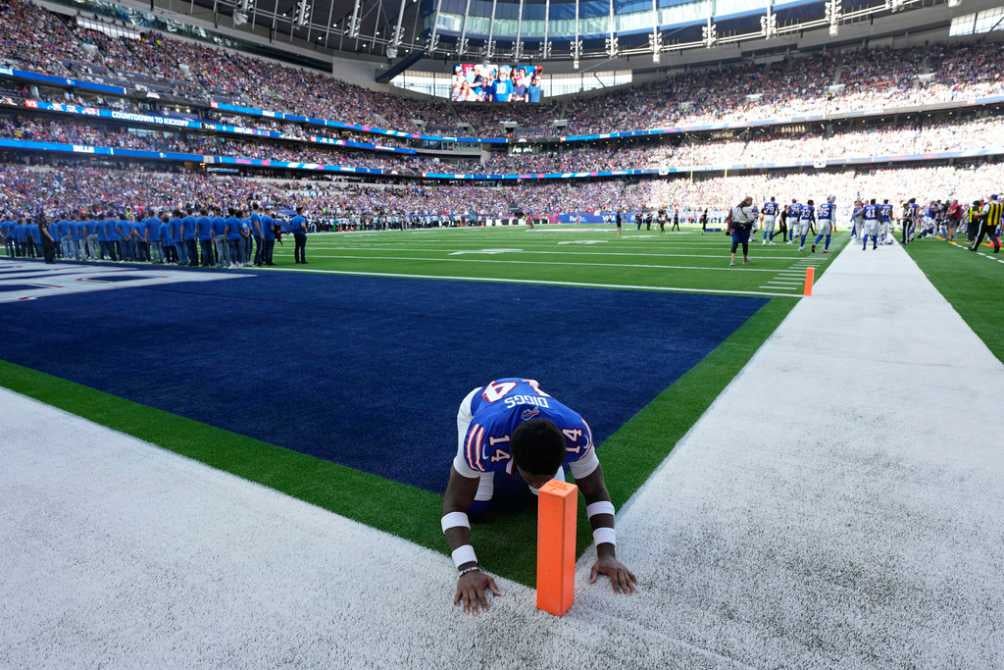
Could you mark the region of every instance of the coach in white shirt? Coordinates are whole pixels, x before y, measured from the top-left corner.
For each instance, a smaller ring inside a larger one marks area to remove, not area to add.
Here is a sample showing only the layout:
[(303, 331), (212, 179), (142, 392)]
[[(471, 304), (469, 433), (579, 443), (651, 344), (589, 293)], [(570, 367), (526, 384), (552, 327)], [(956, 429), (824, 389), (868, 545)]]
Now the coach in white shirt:
[(753, 198), (748, 196), (731, 210), (731, 232), (732, 240), (730, 260), (730, 266), (734, 266), (738, 245), (742, 245), (745, 265), (749, 263), (749, 240), (753, 224), (756, 218), (756, 213), (753, 207)]

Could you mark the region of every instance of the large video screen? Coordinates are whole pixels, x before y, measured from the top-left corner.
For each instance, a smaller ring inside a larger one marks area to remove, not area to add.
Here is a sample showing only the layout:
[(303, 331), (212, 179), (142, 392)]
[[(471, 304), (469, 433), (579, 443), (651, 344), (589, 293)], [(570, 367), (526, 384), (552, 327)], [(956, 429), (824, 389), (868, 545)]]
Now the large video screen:
[(451, 85), (451, 100), (455, 102), (482, 102), (502, 104), (538, 104), (543, 96), (543, 92), (541, 79), (543, 67), (539, 65), (519, 64), (458, 64), (454, 66)]

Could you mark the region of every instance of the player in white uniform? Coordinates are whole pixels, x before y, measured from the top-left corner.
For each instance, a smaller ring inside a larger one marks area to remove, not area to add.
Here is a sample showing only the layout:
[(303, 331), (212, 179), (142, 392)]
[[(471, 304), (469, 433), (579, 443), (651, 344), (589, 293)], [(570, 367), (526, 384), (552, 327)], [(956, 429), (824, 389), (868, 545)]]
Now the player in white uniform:
[(769, 244), (773, 245), (774, 230), (775, 224), (779, 209), (774, 197), (772, 196), (768, 202), (764, 204), (761, 213), (761, 221), (763, 229), (762, 244), (765, 245)]
[(785, 243), (791, 245), (793, 240), (801, 236), (800, 218), (802, 205), (798, 203), (797, 199), (793, 199), (791, 204), (788, 207), (787, 223), (788, 233), (788, 238)]

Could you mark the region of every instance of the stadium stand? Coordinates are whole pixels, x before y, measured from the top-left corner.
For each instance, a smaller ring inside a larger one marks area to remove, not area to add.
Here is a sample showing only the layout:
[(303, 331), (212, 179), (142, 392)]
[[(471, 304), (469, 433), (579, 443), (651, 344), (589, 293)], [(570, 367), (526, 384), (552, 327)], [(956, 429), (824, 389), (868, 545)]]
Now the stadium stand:
[[(0, 39), (0, 60), (64, 77), (100, 77), (107, 83), (156, 85), (163, 92), (205, 103), (216, 100), (285, 111), (353, 123), (376, 124), (412, 133), (422, 129), (414, 120), (433, 121), (442, 129), (468, 124), (480, 135), (498, 135), (502, 120), (513, 120), (527, 128), (545, 128), (554, 114), (554, 107), (455, 107), (442, 100), (419, 101), (357, 87), (324, 75), (289, 67), (232, 51), (204, 46), (150, 32), (138, 40), (115, 38), (79, 27), (24, 0), (6, 0), (0, 6), (2, 21), (13, 28)], [(745, 122), (792, 113), (873, 111), (884, 106), (965, 101), (1004, 92), (1004, 46), (994, 44), (946, 47), (942, 45), (896, 50), (861, 50), (814, 54), (769, 65), (751, 65), (681, 74), (659, 84), (563, 102), (561, 110), (572, 131), (599, 133), (640, 128), (720, 122)], [(732, 95), (731, 84), (741, 76), (747, 96)]]
[[(7, 141), (0, 213), (10, 221), (41, 210), (52, 218), (85, 211), (128, 215), (206, 202), (246, 209), (253, 200), (288, 209), (302, 205), (322, 227), (348, 228), (467, 223), (525, 212), (546, 221), (575, 213), (672, 207), (690, 214), (706, 208), (719, 213), (745, 195), (834, 193), (845, 208), (864, 192), (905, 200), (916, 177), (931, 185), (931, 198), (957, 194), (974, 200), (991, 192), (1003, 168), (994, 157), (1004, 154), (1004, 131), (994, 97), (1004, 92), (1004, 60), (1000, 44), (812, 53), (777, 63), (681, 73), (663, 82), (562, 101), (559, 111), (576, 133), (608, 133), (650, 127), (676, 128), (656, 138), (557, 143), (542, 137), (522, 144), (523, 153), (509, 153), (504, 144), (464, 153), (415, 140), (414, 131), (465, 127), (488, 138), (498, 134), (499, 120), (516, 118), (522, 131), (546, 128), (558, 109), (552, 105), (509, 107), (458, 106), (436, 99), (417, 100), (356, 87), (327, 75), (150, 31), (136, 39), (114, 38), (22, 0), (2, 0), (0, 15), (11, 30), (0, 37), (0, 62), (50, 75), (158, 91), (175, 103), (6, 79), (0, 94), (0, 141)], [(368, 127), (358, 130), (250, 115), (226, 103), (254, 106), (349, 124), (382, 123), (398, 135), (375, 137)], [(352, 177), (353, 183), (269, 180), (260, 177), (298, 177), (336, 165), (338, 178)], [(941, 113), (876, 115), (883, 107), (950, 103)], [(797, 122), (784, 114), (861, 113), (835, 123)], [(210, 175), (178, 165), (222, 162), (241, 177)], [(81, 159), (51, 158), (51, 149), (24, 143), (59, 143)], [(725, 124), (734, 128), (685, 132), (687, 124)], [(738, 76), (752, 95), (732, 96), (729, 86)], [(547, 174), (554, 179), (575, 179), (577, 183), (527, 184)], [(179, 155), (173, 163), (156, 161), (172, 151)], [(116, 149), (154, 153), (131, 157)], [(485, 183), (460, 185), (459, 177)], [(598, 172), (610, 179), (589, 181)], [(129, 160), (144, 159), (140, 170)]]

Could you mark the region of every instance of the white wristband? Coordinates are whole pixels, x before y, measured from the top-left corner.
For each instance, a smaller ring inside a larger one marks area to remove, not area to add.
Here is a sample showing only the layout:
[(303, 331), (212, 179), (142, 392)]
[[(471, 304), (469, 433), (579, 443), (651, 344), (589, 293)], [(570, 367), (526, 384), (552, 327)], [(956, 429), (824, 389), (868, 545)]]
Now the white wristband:
[(444, 535), (449, 528), (462, 527), (470, 528), (469, 518), (466, 513), (454, 511), (446, 514), (441, 518), (441, 523), (442, 531)]
[(586, 506), (587, 517), (591, 518), (597, 515), (604, 514), (615, 515), (615, 506), (609, 501), (597, 501)]
[(594, 541), (596, 545), (605, 544), (609, 544), (616, 545), (616, 533), (614, 528), (604, 527), (594, 529), (593, 534)]
[(465, 563), (474, 562), (478, 562), (473, 547), (469, 544), (457, 548), (451, 554), (454, 565), (458, 568)]

